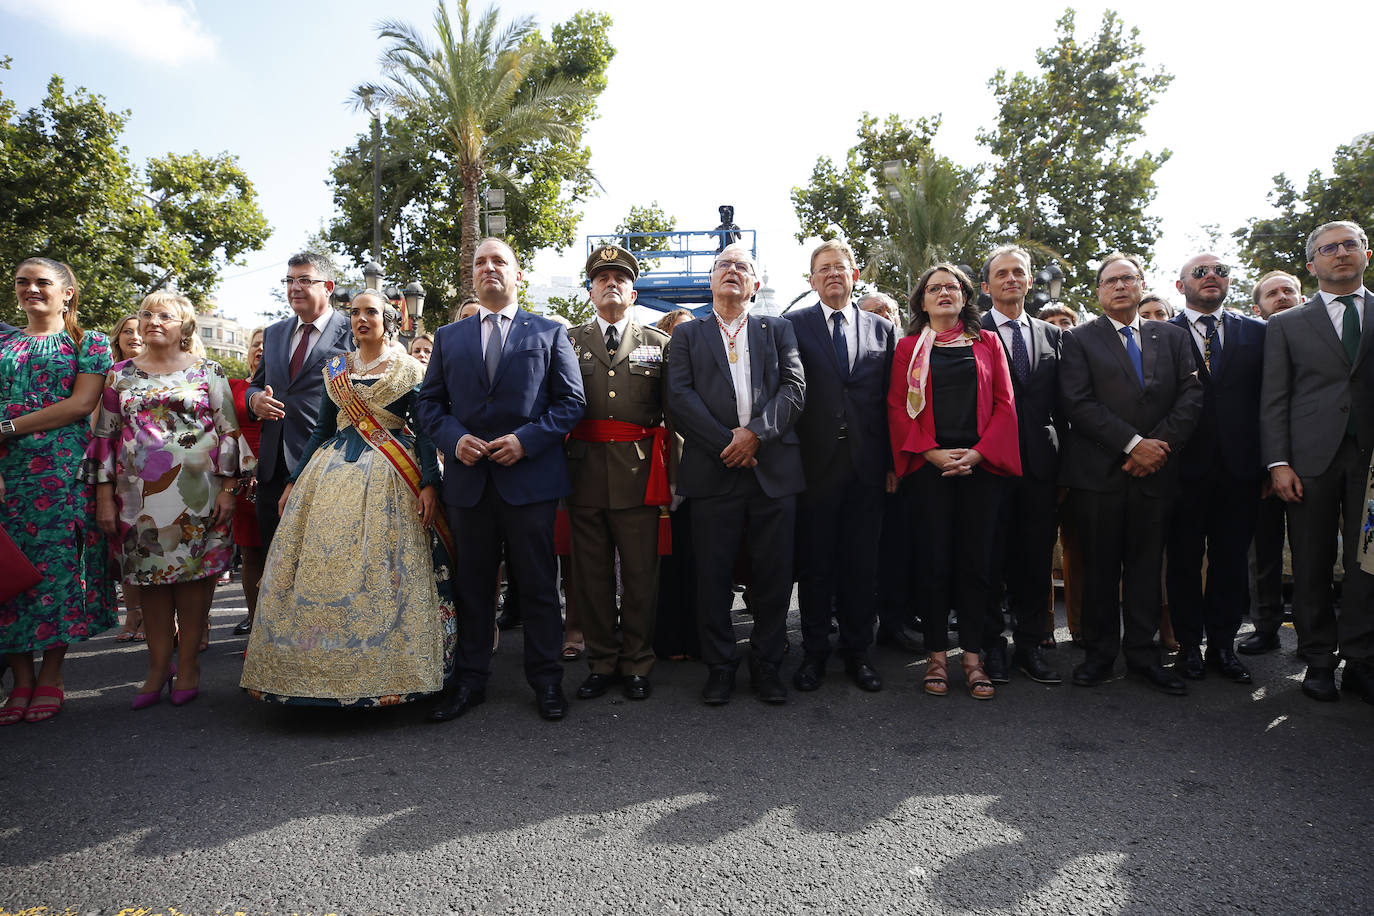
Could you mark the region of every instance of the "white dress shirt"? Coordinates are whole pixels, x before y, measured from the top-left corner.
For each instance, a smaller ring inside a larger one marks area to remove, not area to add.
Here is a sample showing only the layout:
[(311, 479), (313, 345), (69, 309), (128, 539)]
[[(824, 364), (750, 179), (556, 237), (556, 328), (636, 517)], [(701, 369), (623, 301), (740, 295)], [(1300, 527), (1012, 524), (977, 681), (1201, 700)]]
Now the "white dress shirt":
[(1185, 306), (1184, 313), (1189, 327), (1199, 352), (1205, 354), (1207, 334), (1205, 325), (1199, 322), (1203, 316), (1210, 316), (1216, 318), (1216, 335), (1215, 340), (1218, 346), (1224, 346), (1224, 332), (1223, 327), (1224, 307), (1219, 306), (1215, 312), (1204, 312)]
[(595, 316), (596, 322), (603, 340), (606, 338), (608, 328), (615, 326), (617, 334), (617, 341), (624, 342), (626, 331), (630, 322), (628, 313), (624, 318), (613, 324), (606, 321), (599, 315)]
[[(857, 331), (854, 324), (856, 309), (852, 303), (848, 303), (837, 312), (842, 316), (848, 359), (847, 370), (851, 370), (857, 361), (858, 349)], [(822, 302), (822, 306), (828, 334), (833, 338), (834, 328), (833, 317), (837, 311)]]
[[(713, 310), (713, 319), (717, 324), (727, 356), (727, 365), (736, 395), (737, 413), (739, 427), (745, 427), (752, 418), (752, 388), (748, 342), (748, 332), (745, 326), (749, 314), (747, 308), (735, 321), (727, 323), (719, 314)], [(728, 356), (731, 351), (730, 334), (734, 334), (734, 351), (737, 356), (737, 362), (729, 363)]]
[[(502, 349), (508, 339), (513, 320), (519, 307), (517, 303), (512, 303), (494, 314), (500, 316), (499, 325), (502, 337)], [(485, 354), (491, 331), (491, 323), (486, 319), (494, 313), (484, 307), (478, 314), (482, 318), (481, 329), (481, 353)]]
[[(1346, 307), (1344, 303), (1337, 300), (1337, 294), (1319, 290), (1318, 295), (1322, 299), (1335, 331), (1338, 339), (1342, 339), (1343, 324)], [(1357, 296), (1356, 314), (1360, 321), (1361, 331), (1363, 327), (1364, 310), (1359, 307), (1368, 291), (1362, 286), (1353, 294)]]
[(307, 360), (336, 314), (336, 310), (332, 308), (326, 308), (320, 317), (311, 322), (298, 321), (289, 341), (288, 352), (288, 359), (293, 357), (299, 344), (305, 325), (313, 326), (310, 339), (307, 344), (306, 355)]

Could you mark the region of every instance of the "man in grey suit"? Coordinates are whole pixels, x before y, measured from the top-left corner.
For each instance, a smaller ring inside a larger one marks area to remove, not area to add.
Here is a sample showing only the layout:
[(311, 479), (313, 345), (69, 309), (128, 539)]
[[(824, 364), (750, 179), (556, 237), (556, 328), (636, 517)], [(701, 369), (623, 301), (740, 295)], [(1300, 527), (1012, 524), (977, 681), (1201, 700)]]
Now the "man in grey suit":
[(670, 344), (668, 405), (671, 418), (684, 443), (677, 479), (677, 494), (691, 500), (693, 543), (697, 558), (698, 616), (702, 655), (710, 670), (702, 699), (709, 705), (723, 705), (731, 700), (738, 661), (731, 618), (732, 570), (747, 527), (753, 578), (750, 590), (753, 627), (750, 658), (751, 687), (762, 702), (784, 704), (788, 696), (777, 672), (784, 652), (785, 622), (791, 594), (796, 494), (805, 487), (796, 423), (804, 406), (805, 382), (793, 327), (786, 319), (749, 316), (748, 305), (760, 285), (749, 249), (736, 243), (719, 252), (710, 274), (713, 307), (709, 316), (678, 325)]
[[(334, 285), (333, 268), (328, 259), (314, 252), (302, 252), (290, 257), (283, 282), (293, 315), (266, 327), (263, 337), (263, 356), (246, 392), (247, 410), (262, 422), (257, 472), (257, 511), (264, 552), (268, 549), (279, 521), (277, 505), (290, 473), (315, 427), (323, 388), (322, 367), (330, 356), (354, 348), (348, 317), (328, 305)], [(247, 633), (251, 626), (245, 620), (234, 631)]]
[[(1362, 282), (1371, 255), (1366, 233), (1357, 223), (1341, 221), (1323, 224), (1312, 232), (1306, 243), (1307, 268), (1318, 280), (1318, 293), (1302, 305), (1272, 316), (1266, 333), (1261, 404), (1261, 449), (1274, 489), (1287, 506), (1294, 575), (1294, 618), (1299, 654), (1308, 665), (1301, 689), (1310, 697), (1328, 702), (1338, 699), (1334, 675), (1340, 653), (1347, 661), (1342, 686), (1374, 704), (1374, 577), (1359, 568), (1362, 525), (1366, 517), (1365, 492), (1374, 444), (1374, 321), (1374, 297)], [(1340, 615), (1333, 610), (1332, 581), (1339, 518), (1342, 522), (1344, 575)]]
[(829, 625), (833, 614), (839, 625), (839, 649), (847, 676), (861, 689), (872, 692), (882, 688), (882, 679), (871, 663), (868, 650), (872, 643), (885, 489), (896, 491), (885, 409), (895, 338), (892, 322), (858, 308), (851, 298), (859, 274), (851, 248), (841, 240), (829, 240), (817, 247), (811, 255), (811, 285), (822, 302), (790, 314), (807, 382), (806, 404), (797, 426), (807, 487), (800, 499), (800, 552), (799, 601), (803, 635), (803, 659), (792, 679), (797, 690), (810, 691), (820, 688), (830, 650)]
[(1137, 310), (1143, 293), (1143, 263), (1135, 256), (1113, 252), (1098, 269), (1098, 297), (1104, 316), (1064, 333), (1059, 374), (1061, 405), (1070, 425), (1061, 462), (1061, 481), (1072, 490), (1069, 498), (1081, 541), (1085, 576), (1081, 623), (1087, 658), (1072, 672), (1075, 686), (1097, 686), (1110, 679), (1116, 656), (1124, 650), (1128, 668), (1159, 690), (1176, 696), (1188, 693), (1182, 678), (1162, 664), (1153, 637), (1160, 616), (1162, 556), (1170, 504), (1178, 489), (1178, 464), (1174, 459), (1191, 436), (1201, 413), (1203, 392), (1196, 374), (1188, 332), (1165, 322), (1142, 322)]

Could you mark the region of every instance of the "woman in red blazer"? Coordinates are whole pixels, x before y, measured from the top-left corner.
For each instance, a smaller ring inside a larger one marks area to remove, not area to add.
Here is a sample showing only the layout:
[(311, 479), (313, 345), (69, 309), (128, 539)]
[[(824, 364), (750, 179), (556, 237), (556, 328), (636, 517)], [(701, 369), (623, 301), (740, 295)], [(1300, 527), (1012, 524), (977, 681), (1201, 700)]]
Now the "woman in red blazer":
[(947, 655), (949, 610), (957, 608), (965, 680), (971, 697), (990, 700), (996, 691), (983, 670), (977, 648), (984, 644), (982, 629), (992, 580), (993, 549), (1001, 491), (1000, 478), (1021, 475), (1017, 423), (1008, 364), (997, 333), (982, 329), (973, 282), (955, 264), (940, 263), (925, 271), (910, 298), (912, 320), (895, 352), (888, 398), (889, 428), (904, 517), (913, 533), (916, 599), (929, 655), (925, 692), (941, 697), (948, 693)]

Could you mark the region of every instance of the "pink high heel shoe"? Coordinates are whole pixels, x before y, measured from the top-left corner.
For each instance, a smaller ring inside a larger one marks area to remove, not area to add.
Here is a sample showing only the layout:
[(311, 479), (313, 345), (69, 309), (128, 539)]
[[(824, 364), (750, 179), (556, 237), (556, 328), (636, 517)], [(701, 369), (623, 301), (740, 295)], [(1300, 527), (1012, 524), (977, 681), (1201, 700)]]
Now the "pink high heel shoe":
[[(145, 709), (159, 703), (163, 687), (169, 688), (176, 674), (176, 666), (174, 662), (164, 685), (160, 685), (156, 691), (136, 694), (131, 704), (131, 709), (135, 711)], [(171, 691), (173, 697), (177, 691)]]

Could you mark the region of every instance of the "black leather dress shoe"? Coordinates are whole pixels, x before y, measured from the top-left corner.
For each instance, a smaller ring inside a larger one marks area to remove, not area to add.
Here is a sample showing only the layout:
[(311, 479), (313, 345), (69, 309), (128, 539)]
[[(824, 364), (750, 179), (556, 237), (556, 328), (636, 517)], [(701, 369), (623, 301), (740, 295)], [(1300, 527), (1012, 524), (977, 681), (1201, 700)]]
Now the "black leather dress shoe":
[(457, 685), (445, 689), (435, 700), (429, 714), (429, 720), (433, 722), (443, 722), (459, 717), (474, 707), (484, 703), (486, 691), (462, 685)]
[(521, 627), (523, 622), (519, 612), (512, 609), (505, 609), (496, 617), (496, 625), (498, 629), (504, 631)]
[(1282, 646), (1277, 632), (1264, 632), (1257, 630), (1239, 641), (1236, 645), (1236, 650), (1242, 654), (1257, 655), (1277, 650)]
[(633, 700), (640, 700), (647, 699), (652, 693), (651, 683), (648, 677), (644, 675), (627, 675), (622, 680), (622, 689), (626, 698)]
[(1321, 668), (1309, 666), (1302, 681), (1301, 688), (1302, 692), (1312, 699), (1325, 702), (1337, 701), (1340, 697), (1336, 687), (1333, 668)]
[(1058, 685), (1062, 683), (1062, 678), (1059, 673), (1045, 662), (1042, 653), (1042, 649), (1037, 645), (1026, 647), (1017, 646), (1013, 658), (1016, 665), (1027, 677), (1041, 684)]
[(792, 680), (795, 688), (800, 691), (807, 692), (815, 691), (820, 687), (824, 677), (825, 667), (825, 659), (818, 656), (806, 656), (794, 673)]
[(1183, 647), (1176, 665), (1177, 673), (1183, 677), (1192, 680), (1203, 680), (1206, 676), (1206, 668), (1204, 656), (1200, 646), (1191, 645)]
[(560, 685), (553, 684), (540, 687), (535, 689), (535, 699), (539, 714), (544, 719), (550, 721), (561, 720), (566, 715), (568, 708), (567, 700)]
[(1347, 659), (1341, 683), (1341, 692), (1352, 693), (1362, 698), (1368, 703), (1374, 704), (1374, 666), (1367, 662)]
[(852, 658), (845, 661), (845, 673), (855, 685), (867, 692), (877, 692), (882, 689), (883, 683), (880, 675), (866, 658)]
[(922, 653), (924, 649), (923, 642), (913, 637), (904, 629), (896, 629), (880, 627), (877, 632), (875, 642), (878, 646), (895, 649), (901, 651), (913, 653)]
[(1072, 675), (1072, 683), (1077, 686), (1092, 687), (1098, 686), (1110, 680), (1113, 675), (1113, 664), (1090, 660), (1086, 660), (1074, 669)]
[(714, 666), (709, 669), (708, 678), (702, 692), (703, 702), (708, 705), (724, 705), (730, 701), (734, 688), (736, 674), (735, 669), (729, 666)]
[(604, 695), (616, 678), (615, 674), (594, 672), (589, 674), (577, 690), (576, 694), (579, 699), (592, 699)]
[(756, 660), (751, 663), (750, 670), (750, 681), (751, 689), (758, 698), (763, 702), (773, 705), (784, 704), (787, 700), (787, 691), (781, 680), (776, 666), (766, 662)]
[(1229, 641), (1226, 645), (1208, 649), (1206, 656), (1207, 662), (1218, 670), (1226, 678), (1235, 683), (1242, 684), (1252, 684), (1252, 678), (1251, 673), (1239, 659)]
[(1187, 687), (1185, 682), (1170, 669), (1156, 663), (1151, 665), (1135, 668), (1130, 668), (1131, 672), (1139, 676), (1153, 687), (1164, 693), (1175, 696), (1183, 696), (1187, 694)]
[(1003, 643), (985, 649), (981, 658), (982, 666), (989, 680), (996, 685), (1004, 685), (1010, 682), (1007, 646)]
[(232, 633), (237, 636), (250, 635), (252, 628), (252, 618), (246, 618), (233, 628)]

